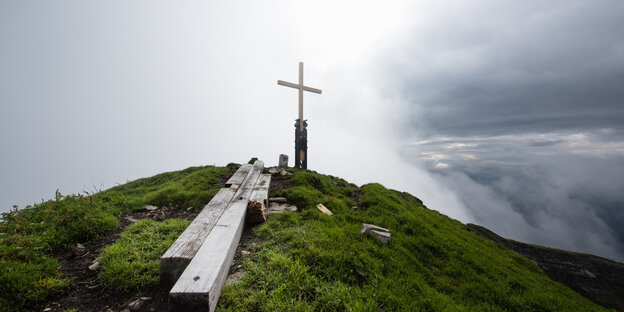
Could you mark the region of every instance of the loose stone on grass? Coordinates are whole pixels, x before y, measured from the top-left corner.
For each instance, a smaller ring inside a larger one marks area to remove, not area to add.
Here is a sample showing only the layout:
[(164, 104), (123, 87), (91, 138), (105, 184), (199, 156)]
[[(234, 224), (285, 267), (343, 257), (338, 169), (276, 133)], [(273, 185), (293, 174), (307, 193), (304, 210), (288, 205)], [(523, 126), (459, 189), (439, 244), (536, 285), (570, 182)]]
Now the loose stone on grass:
[(327, 215), (333, 215), (333, 213), (321, 203), (320, 203), (316, 205), (316, 208), (323, 213)]
[(268, 208), (266, 212), (266, 214), (272, 214), (281, 213), (286, 211), (295, 212), (298, 210), (297, 206), (292, 205), (285, 203), (279, 203), (274, 202), (270, 203)]
[(151, 205), (147, 205), (143, 208), (145, 208), (145, 210), (152, 211), (159, 209), (159, 207)]
[(272, 197), (274, 198), (269, 198), (269, 203), (278, 203), (283, 204), (287, 203), (287, 199), (284, 197)]
[(85, 246), (79, 243), (77, 243), (74, 249), (74, 254), (77, 256), (83, 256), (81, 255), (85, 254), (86, 250)]
[(391, 234), (389, 230), (375, 225), (369, 224), (364, 223), (362, 226), (362, 230), (361, 231), (362, 235), (368, 235), (373, 237), (380, 241), (382, 244), (386, 244), (390, 242), (391, 240)]
[(268, 169), (268, 173), (272, 175), (276, 175), (278, 174), (282, 176), (292, 176), (292, 173), (288, 172), (286, 169), (282, 168), (274, 167), (272, 167)]
[(133, 301), (128, 304), (128, 308), (133, 311), (136, 311), (140, 309), (143, 303), (144, 302), (140, 299), (138, 299)]
[(225, 285), (228, 285), (237, 281), (242, 278), (245, 274), (245, 271), (241, 270), (231, 274), (226, 278)]
[(96, 258), (88, 268), (90, 271), (94, 271), (98, 269), (100, 264), (99, 262), (99, 258)]
[(139, 220), (136, 219), (131, 216), (126, 216), (125, 218), (128, 222), (133, 223), (135, 223), (139, 221)]

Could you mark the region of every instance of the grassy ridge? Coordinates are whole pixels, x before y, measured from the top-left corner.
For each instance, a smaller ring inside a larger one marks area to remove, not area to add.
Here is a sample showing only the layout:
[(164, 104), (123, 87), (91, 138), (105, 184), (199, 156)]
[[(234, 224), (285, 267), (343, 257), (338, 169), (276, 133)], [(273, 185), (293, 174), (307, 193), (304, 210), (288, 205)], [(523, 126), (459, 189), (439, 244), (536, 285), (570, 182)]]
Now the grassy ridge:
[[(230, 169), (226, 167), (204, 166), (160, 174), (150, 178), (139, 179), (90, 196), (75, 195), (63, 196), (58, 192), (55, 199), (21, 209), (2, 214), (0, 225), (0, 311), (19, 311), (26, 309), (60, 291), (72, 281), (59, 273), (60, 263), (53, 255), (70, 248), (79, 242), (84, 243), (97, 238), (118, 228), (119, 224), (118, 217), (122, 212), (141, 209), (146, 204), (181, 208), (194, 207), (201, 207), (207, 203), (221, 186), (217, 183)], [(174, 235), (176, 230), (183, 226), (184, 221), (169, 221), (162, 226), (155, 226), (150, 223), (141, 225), (148, 233), (150, 229), (160, 233), (163, 228)], [(142, 281), (152, 275), (147, 274), (136, 278), (146, 285), (154, 283)], [(162, 241), (155, 245), (157, 250), (162, 249)], [(142, 258), (139, 262), (150, 263), (153, 270), (153, 263)], [(152, 259), (154, 253), (160, 251), (152, 251), (146, 259)], [(138, 248), (149, 249), (145, 244), (138, 244)]]
[(179, 171), (163, 173), (152, 177), (139, 179), (114, 187), (103, 192), (103, 194), (114, 199), (118, 204), (122, 206), (127, 210), (136, 210), (141, 209), (147, 204), (158, 206), (163, 206), (185, 208), (189, 207), (202, 208), (217, 193), (221, 185), (217, 185), (219, 179), (226, 175), (229, 169), (228, 167), (221, 167), (207, 166), (205, 167), (192, 167)]
[[(219, 311), (381, 311), (466, 311), (470, 310), (565, 311), (599, 311), (603, 309), (563, 286), (548, 279), (539, 268), (525, 258), (467, 231), (463, 224), (426, 208), (412, 195), (387, 189), (376, 183), (358, 188), (342, 179), (293, 169), (292, 187), (273, 196), (284, 196), (300, 208), (302, 212), (271, 215), (267, 221), (253, 230), (263, 241), (245, 246), (253, 252), (242, 260), (246, 275), (239, 281), (224, 288), (218, 307)], [(51, 256), (56, 252), (101, 236), (119, 227), (117, 218), (122, 212), (141, 209), (145, 204), (182, 208), (203, 206), (221, 186), (219, 182), (230, 168), (195, 167), (130, 182), (91, 196), (59, 196), (54, 200), (3, 215), (4, 222), (0, 223), (0, 311), (19, 311), (63, 289), (71, 281), (59, 274), (59, 261)], [(162, 222), (144, 220), (127, 227), (121, 237), (101, 253), (101, 283), (109, 288), (126, 291), (142, 291), (157, 284), (158, 258), (189, 222), (170, 218)], [(386, 246), (360, 234), (361, 223), (372, 223), (392, 230), (392, 242)], [(332, 217), (321, 214), (313, 206), (321, 202), (335, 213)]]
[[(361, 187), (361, 209), (352, 212), (354, 187), (343, 180), (309, 172), (295, 171), (292, 188), (281, 193), (302, 208), (302, 212), (273, 215), (255, 231), (266, 243), (247, 246), (255, 252), (252, 257), (244, 259), (243, 265), (247, 273), (239, 282), (224, 288), (218, 309), (222, 311), (360, 311), (458, 311), (481, 310), (504, 311), (599, 311), (603, 309), (567, 288), (548, 279), (539, 268), (525, 258), (468, 232), (463, 224), (422, 206), (418, 200), (409, 194), (386, 189), (378, 184), (369, 184)], [(391, 229), (393, 241), (388, 245), (382, 245), (376, 241), (360, 234), (361, 223), (370, 223)], [(325, 216), (312, 207), (320, 202), (334, 212), (333, 216)]]

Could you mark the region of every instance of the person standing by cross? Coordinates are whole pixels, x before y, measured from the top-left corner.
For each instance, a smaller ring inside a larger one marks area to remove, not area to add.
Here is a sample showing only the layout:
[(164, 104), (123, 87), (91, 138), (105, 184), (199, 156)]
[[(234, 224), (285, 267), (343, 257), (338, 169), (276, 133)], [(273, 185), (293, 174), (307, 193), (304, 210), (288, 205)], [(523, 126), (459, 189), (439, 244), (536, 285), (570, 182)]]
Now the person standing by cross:
[(285, 86), (298, 89), (299, 93), (298, 119), (296, 120), (295, 127), (295, 167), (303, 169), (307, 169), (307, 123), (303, 118), (303, 91), (307, 91), (319, 94), (322, 94), (322, 90), (304, 86), (303, 81), (303, 62), (299, 62), (299, 83), (296, 84), (279, 80), (277, 81), (278, 85)]

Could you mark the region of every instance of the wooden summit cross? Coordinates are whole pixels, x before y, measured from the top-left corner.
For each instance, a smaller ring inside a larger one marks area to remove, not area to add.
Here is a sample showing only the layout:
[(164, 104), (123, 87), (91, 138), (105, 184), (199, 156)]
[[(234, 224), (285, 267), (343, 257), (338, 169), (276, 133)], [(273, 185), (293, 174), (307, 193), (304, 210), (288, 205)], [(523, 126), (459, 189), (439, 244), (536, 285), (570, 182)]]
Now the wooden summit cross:
[(322, 90), (304, 86), (303, 81), (303, 62), (299, 62), (299, 83), (297, 84), (278, 80), (278, 85), (294, 88), (299, 90), (298, 113), (298, 118), (295, 125), (295, 167), (303, 169), (307, 169), (307, 124), (303, 117), (303, 91), (307, 91), (319, 94), (321, 94)]

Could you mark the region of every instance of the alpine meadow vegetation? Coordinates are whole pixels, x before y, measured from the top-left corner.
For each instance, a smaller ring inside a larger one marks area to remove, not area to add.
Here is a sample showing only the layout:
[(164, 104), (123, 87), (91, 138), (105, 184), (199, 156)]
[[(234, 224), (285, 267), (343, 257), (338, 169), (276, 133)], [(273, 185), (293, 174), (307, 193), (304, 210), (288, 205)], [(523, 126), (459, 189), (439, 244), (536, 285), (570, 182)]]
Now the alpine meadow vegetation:
[[(428, 208), (417, 197), (373, 183), (359, 187), (340, 178), (297, 169), (288, 169), (292, 175), (283, 188), (269, 196), (287, 198), (288, 202), (297, 206), (299, 211), (268, 215), (266, 222), (251, 228), (253, 239), (242, 241), (242, 247), (250, 253), (235, 256), (245, 273), (241, 278), (223, 288), (216, 311), (548, 311), (601, 311), (605, 309), (549, 278), (530, 260), (469, 230), (466, 225)], [(214, 195), (238, 165), (231, 164), (225, 167), (194, 167), (135, 180), (95, 194), (61, 196), (58, 192), (55, 199), (3, 214), (0, 224), (0, 311), (31, 310), (38, 304), (55, 297), (74, 281), (61, 273), (59, 253), (70, 251), (75, 245), (99, 239), (116, 231), (121, 233), (117, 239), (101, 250), (98, 280), (106, 292), (140, 294), (159, 286), (159, 258), (191, 221), (168, 217), (163, 220), (143, 219), (124, 227), (123, 215), (144, 211), (145, 205), (172, 207), (172, 211), (199, 211)], [(385, 245), (360, 233), (363, 222), (390, 229), (392, 241)], [(314, 208), (320, 202), (334, 214), (326, 215)]]

